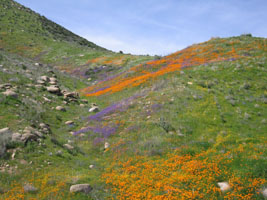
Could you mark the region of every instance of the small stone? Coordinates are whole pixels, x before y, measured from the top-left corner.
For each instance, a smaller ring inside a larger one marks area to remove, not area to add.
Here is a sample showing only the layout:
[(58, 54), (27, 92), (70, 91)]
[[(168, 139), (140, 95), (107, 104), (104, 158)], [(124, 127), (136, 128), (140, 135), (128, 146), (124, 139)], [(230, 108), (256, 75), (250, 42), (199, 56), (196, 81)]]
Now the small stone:
[(33, 192), (37, 192), (39, 190), (30, 184), (26, 184), (25, 186), (24, 184), (23, 190), (24, 188), (24, 192), (33, 193)]
[(66, 120), (65, 125), (71, 125), (75, 123), (72, 121), (67, 121)]
[(76, 184), (78, 185), (73, 185), (70, 187), (70, 191), (71, 193), (76, 192), (81, 192), (87, 194), (88, 194), (94, 189), (88, 184)]
[(45, 97), (43, 97), (44, 101), (50, 103), (51, 101), (51, 100)]
[(104, 147), (104, 149), (106, 149), (110, 147), (110, 144), (107, 142), (105, 142)]
[(221, 191), (224, 192), (229, 191), (231, 188), (228, 182), (219, 182), (217, 183), (220, 188)]
[(98, 112), (99, 110), (100, 109), (96, 106), (94, 106), (90, 108), (89, 111), (90, 112)]
[(37, 80), (37, 83), (43, 85), (45, 85), (46, 82), (42, 80)]
[(245, 113), (244, 118), (247, 120), (251, 118), (251, 116), (247, 113)]
[(188, 85), (192, 85), (194, 83), (190, 82), (187, 82)]
[(66, 109), (65, 108), (61, 106), (57, 106), (56, 109), (56, 110), (61, 111), (66, 111)]
[(88, 104), (88, 100), (84, 99), (81, 99), (81, 102), (87, 104)]
[(85, 107), (85, 105), (84, 104), (80, 104), (80, 107)]
[(57, 82), (51, 81), (48, 83), (51, 85), (57, 85)]
[(28, 163), (27, 161), (22, 159), (21, 161), (20, 159), (20, 164), (25, 165), (29, 164)]
[(59, 149), (56, 153), (57, 156), (61, 156), (63, 152), (60, 150)]
[(69, 150), (73, 150), (75, 148), (69, 144), (64, 144), (63, 146), (67, 149)]
[(89, 168), (92, 169), (94, 168), (94, 165), (90, 165)]
[(46, 87), (46, 88), (48, 92), (53, 93), (59, 94), (60, 92), (60, 91), (59, 87), (55, 85), (50, 85), (52, 86)]
[(7, 126), (6, 128), (0, 129), (0, 135), (3, 134), (10, 134), (11, 132), (9, 128)]
[(21, 136), (23, 136), (19, 133), (14, 133), (13, 132), (11, 141), (14, 142), (20, 142), (21, 140)]
[(12, 90), (7, 90), (1, 94), (5, 94), (3, 95), (16, 98), (18, 97), (18, 94)]
[(54, 77), (49, 78), (50, 80), (50, 82), (57, 82), (57, 79)]

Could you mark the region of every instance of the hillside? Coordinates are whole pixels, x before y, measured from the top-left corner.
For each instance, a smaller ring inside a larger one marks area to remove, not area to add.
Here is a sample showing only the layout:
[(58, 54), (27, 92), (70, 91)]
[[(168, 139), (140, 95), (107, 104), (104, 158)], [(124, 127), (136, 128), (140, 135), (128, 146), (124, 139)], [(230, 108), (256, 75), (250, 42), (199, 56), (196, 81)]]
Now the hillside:
[(2, 0), (0, 4), (0, 16), (0, 49), (32, 59), (38, 62), (55, 66), (56, 68), (84, 78), (90, 78), (90, 70), (105, 65), (108, 72), (117, 71), (121, 70), (121, 66), (126, 67), (135, 65), (152, 59), (154, 57), (146, 56), (136, 56), (125, 54), (115, 53), (98, 46), (80, 37), (42, 16), (12, 0)]
[[(264, 199), (266, 195), (266, 176), (267, 88), (267, 38), (253, 38), (250, 34), (227, 38), (215, 38), (202, 43), (193, 45), (162, 58), (114, 53), (85, 40), (22, 6), (12, 1), (3, 0), (0, 4), (1, 15), (0, 22), (0, 154), (0, 199), (132, 199)], [(76, 184), (86, 184), (81, 192), (70, 192)]]

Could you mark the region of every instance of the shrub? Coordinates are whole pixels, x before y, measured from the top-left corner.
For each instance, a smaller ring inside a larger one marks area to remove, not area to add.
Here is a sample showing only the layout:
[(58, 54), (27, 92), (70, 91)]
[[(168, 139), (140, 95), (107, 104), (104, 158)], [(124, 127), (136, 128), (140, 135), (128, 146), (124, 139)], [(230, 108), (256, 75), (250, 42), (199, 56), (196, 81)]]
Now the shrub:
[(0, 156), (1, 158), (4, 154), (6, 150), (6, 146), (8, 142), (9, 141), (11, 136), (9, 132), (5, 132), (7, 133), (1, 133), (0, 136)]

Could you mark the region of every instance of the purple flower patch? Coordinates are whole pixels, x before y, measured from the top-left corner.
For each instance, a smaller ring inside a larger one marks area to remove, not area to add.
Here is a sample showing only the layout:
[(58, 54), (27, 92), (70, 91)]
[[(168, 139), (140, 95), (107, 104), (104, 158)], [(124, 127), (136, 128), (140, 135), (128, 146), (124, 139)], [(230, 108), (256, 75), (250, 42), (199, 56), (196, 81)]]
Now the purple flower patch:
[(135, 95), (131, 97), (114, 104), (110, 105), (112, 106), (107, 107), (101, 111), (97, 113), (96, 114), (89, 117), (89, 121), (90, 120), (94, 121), (92, 120), (98, 121), (102, 120), (103, 117), (107, 115), (111, 114), (117, 111), (119, 111), (121, 112), (127, 109), (129, 106), (132, 100), (136, 98), (142, 96), (140, 95)]
[(74, 133), (73, 135), (77, 135), (81, 133), (85, 133), (90, 132), (90, 131), (98, 134), (105, 138), (106, 138), (113, 134), (117, 131), (118, 127), (117, 125), (115, 126), (102, 126), (98, 125), (94, 127), (88, 127), (75, 132)]

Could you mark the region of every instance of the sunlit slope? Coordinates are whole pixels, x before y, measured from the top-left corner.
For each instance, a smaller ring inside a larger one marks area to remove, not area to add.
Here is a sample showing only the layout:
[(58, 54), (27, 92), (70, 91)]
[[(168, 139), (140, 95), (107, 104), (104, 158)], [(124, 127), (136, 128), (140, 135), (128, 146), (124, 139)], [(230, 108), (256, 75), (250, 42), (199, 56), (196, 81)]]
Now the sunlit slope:
[(124, 89), (128, 87), (138, 86), (143, 83), (162, 75), (190, 67), (223, 61), (233, 61), (239, 59), (245, 59), (249, 57), (251, 53), (255, 54), (255, 53), (267, 50), (266, 41), (265, 39), (256, 39), (249, 37), (236, 37), (238, 38), (220, 39), (213, 39), (207, 42), (202, 43), (194, 45), (158, 60), (151, 61), (144, 64), (133, 67), (129, 70), (116, 76), (100, 82), (96, 85), (85, 89), (82, 91), (88, 96), (98, 96), (103, 94), (116, 92)]

